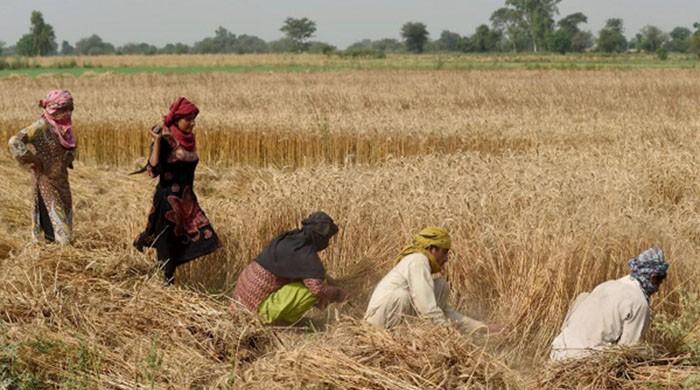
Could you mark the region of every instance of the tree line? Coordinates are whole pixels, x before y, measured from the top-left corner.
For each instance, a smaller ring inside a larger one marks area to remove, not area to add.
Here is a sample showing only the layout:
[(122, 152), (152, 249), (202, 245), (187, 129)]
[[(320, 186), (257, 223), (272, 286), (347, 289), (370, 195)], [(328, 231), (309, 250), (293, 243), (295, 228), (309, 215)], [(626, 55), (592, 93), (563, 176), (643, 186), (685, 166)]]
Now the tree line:
[[(645, 26), (629, 40), (625, 37), (623, 20), (619, 18), (610, 18), (596, 35), (580, 27), (589, 20), (585, 14), (577, 12), (556, 20), (559, 13), (557, 5), (563, 0), (506, 0), (504, 6), (491, 13), (490, 24), (479, 25), (472, 35), (464, 35), (444, 29), (437, 39), (432, 40), (426, 25), (420, 22), (407, 22), (400, 29), (401, 40), (389, 38), (374, 40), (366, 39), (351, 44), (345, 51), (349, 53), (422, 52), (554, 52), (563, 53), (592, 51), (618, 53), (631, 50), (656, 53), (663, 58), (668, 52), (691, 53), (700, 55), (700, 23), (695, 23), (692, 28), (680, 26), (667, 33), (654, 25)], [(316, 31), (316, 22), (307, 18), (286, 18), (280, 29), (285, 37), (268, 42), (256, 36), (244, 34), (237, 35), (220, 26), (211, 37), (207, 37), (190, 45), (182, 43), (171, 43), (160, 47), (147, 43), (128, 43), (119, 47), (107, 42), (95, 33), (72, 44), (64, 40), (59, 47), (53, 27), (45, 21), (40, 11), (33, 11), (30, 20), (30, 31), (21, 37), (14, 46), (6, 48), (0, 40), (0, 54), (28, 56), (71, 55), (138, 54), (144, 55), (161, 54), (180, 54), (296, 52), (329, 53), (336, 52), (338, 48), (327, 43), (312, 40)]]

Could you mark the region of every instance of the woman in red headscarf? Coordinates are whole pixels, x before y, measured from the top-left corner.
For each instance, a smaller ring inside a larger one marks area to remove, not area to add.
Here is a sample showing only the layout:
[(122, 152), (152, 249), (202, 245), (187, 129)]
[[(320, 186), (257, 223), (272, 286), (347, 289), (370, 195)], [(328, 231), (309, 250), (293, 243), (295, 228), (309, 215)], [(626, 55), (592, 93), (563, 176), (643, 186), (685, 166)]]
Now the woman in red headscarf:
[(149, 215), (146, 229), (134, 240), (134, 246), (141, 252), (147, 247), (154, 247), (167, 283), (173, 284), (176, 267), (194, 259), (211, 253), (219, 247), (219, 240), (208, 219), (200, 207), (193, 189), (194, 173), (199, 160), (196, 148), (194, 129), (195, 119), (199, 112), (198, 108), (184, 97), (180, 97), (171, 106), (161, 125), (155, 126), (151, 131), (153, 142), (150, 155), (146, 169), (151, 177), (160, 177), (153, 199), (153, 206)]
[(73, 97), (67, 90), (51, 90), (45, 99), (40, 100), (39, 105), (43, 111), (41, 117), (31, 125), (23, 129), (9, 140), (10, 153), (22, 166), (31, 170), (34, 178), (33, 183), (34, 206), (32, 218), (33, 226), (32, 236), (34, 240), (38, 240), (42, 234), (47, 241), (63, 244), (69, 244), (72, 237), (72, 202), (67, 170), (72, 167), (76, 143), (72, 130)]

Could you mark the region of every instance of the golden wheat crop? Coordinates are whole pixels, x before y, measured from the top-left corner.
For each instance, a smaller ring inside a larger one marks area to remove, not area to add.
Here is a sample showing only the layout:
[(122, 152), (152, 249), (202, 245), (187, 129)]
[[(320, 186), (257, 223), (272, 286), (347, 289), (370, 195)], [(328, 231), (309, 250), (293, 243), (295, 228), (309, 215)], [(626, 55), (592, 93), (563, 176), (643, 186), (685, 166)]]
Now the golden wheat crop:
[[(700, 237), (699, 125), (700, 81), (692, 71), (522, 71), (420, 72), (376, 71), (298, 74), (100, 75), (0, 79), (0, 124), (5, 137), (37, 117), (36, 100), (52, 87), (70, 88), (76, 99), (75, 126), (82, 154), (71, 177), (76, 215), (75, 246), (66, 248), (29, 243), (30, 177), (2, 153), (0, 171), (5, 183), (0, 200), (0, 356), (7, 372), (58, 387), (107, 388), (304, 388), (500, 388), (622, 386), (693, 383), (699, 369), (661, 357), (593, 362), (587, 366), (550, 369), (546, 364), (548, 348), (573, 297), (604, 280), (625, 274), (627, 259), (654, 243), (663, 247), (672, 264), (668, 280), (653, 301), (654, 312), (676, 319), (692, 308), (681, 298), (698, 292)], [(203, 164), (197, 172), (195, 190), (224, 243), (221, 251), (178, 270), (178, 287), (162, 288), (152, 258), (135, 252), (130, 242), (144, 225), (154, 181), (125, 175), (149, 145), (146, 132), (178, 94), (190, 96), (202, 109), (197, 128)], [(250, 318), (233, 318), (226, 312), (227, 297), (238, 272), (276, 232), (296, 225), (302, 216), (320, 208), (335, 218), (342, 229), (323, 256), (330, 272), (354, 291), (350, 302), (312, 315), (315, 330), (263, 328)], [(444, 225), (452, 231), (455, 252), (448, 269), (454, 304), (474, 317), (507, 325), (507, 333), (485, 340), (463, 338), (452, 331), (415, 323), (394, 332), (377, 331), (358, 323), (371, 290), (414, 231), (426, 224)], [(682, 356), (665, 333), (654, 326), (647, 338), (662, 353)], [(697, 327), (679, 345), (700, 339)], [(615, 377), (619, 372), (635, 376), (628, 381)]]
[(698, 115), (699, 83), (694, 71), (673, 70), (659, 71), (648, 70), (635, 72), (603, 71), (593, 72), (541, 71), (406, 72), (390, 71), (314, 73), (309, 74), (281, 73), (170, 75), (143, 74), (132, 76), (119, 75), (43, 76), (33, 79), (19, 77), (0, 80), (0, 126), (5, 137), (30, 122), (38, 114), (36, 102), (48, 89), (60, 86), (73, 92), (76, 100), (75, 125), (80, 145), (80, 158), (86, 162), (127, 165), (145, 154), (148, 146), (147, 129), (161, 117), (171, 101), (179, 95), (187, 95), (200, 106), (202, 113), (198, 120), (201, 154), (208, 163), (287, 167), (312, 166), (318, 163), (376, 163), (389, 157), (464, 151), (499, 153), (534, 149), (546, 143), (572, 147), (625, 140), (629, 141), (664, 135), (672, 139), (688, 129)]

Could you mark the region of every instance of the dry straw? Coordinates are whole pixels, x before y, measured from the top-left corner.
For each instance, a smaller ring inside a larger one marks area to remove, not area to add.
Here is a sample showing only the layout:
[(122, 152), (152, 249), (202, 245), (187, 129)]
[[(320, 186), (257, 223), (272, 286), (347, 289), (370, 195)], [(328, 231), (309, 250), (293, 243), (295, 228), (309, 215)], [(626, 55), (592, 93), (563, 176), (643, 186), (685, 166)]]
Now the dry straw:
[(674, 389), (697, 388), (700, 384), (700, 367), (687, 356), (665, 357), (660, 351), (649, 348), (639, 348), (635, 349), (616, 350), (599, 353), (586, 360), (576, 361), (566, 361), (562, 363), (550, 365), (537, 384), (532, 384), (541, 388), (562, 389), (644, 389), (663, 388)]
[(500, 388), (504, 389), (520, 387), (519, 377), (496, 358), (452, 328), (441, 326), (406, 324), (390, 331), (382, 330), (350, 318), (343, 318), (341, 323), (335, 326), (320, 337), (310, 337), (304, 344), (278, 350), (274, 355), (260, 359), (243, 374), (246, 383), (256, 388), (289, 388), (289, 384), (294, 384), (294, 388), (389, 389)]
[[(345, 72), (334, 74), (304, 74), (87, 76), (79, 78), (1, 79), (0, 90), (3, 131), (8, 135), (35, 117), (34, 100), (58, 84), (73, 90), (77, 98), (76, 127), (84, 152), (71, 175), (75, 212), (75, 245), (65, 248), (29, 242), (31, 176), (1, 154), (0, 173), (5, 185), (0, 194), (0, 382), (79, 388), (201, 388), (292, 387), (301, 382), (320, 388), (391, 388), (528, 387), (537, 378), (549, 378), (546, 385), (567, 387), (567, 378), (547, 376), (546, 355), (572, 298), (601, 282), (627, 273), (626, 260), (654, 243), (662, 246), (672, 264), (670, 276), (652, 303), (653, 311), (672, 320), (693, 306), (680, 305), (684, 292), (697, 293), (700, 193), (697, 127), (699, 81), (693, 72), (506, 72)], [(171, 98), (185, 91), (203, 107), (199, 135), (203, 163), (197, 171), (195, 191), (223, 241), (223, 249), (178, 270), (178, 286), (167, 290), (161, 285), (152, 255), (143, 256), (130, 243), (145, 224), (154, 180), (125, 175), (147, 146), (144, 129), (159, 117)], [(227, 297), (238, 273), (276, 233), (296, 226), (304, 215), (318, 209), (326, 210), (342, 227), (323, 257), (329, 272), (353, 292), (350, 303), (330, 311), (313, 313), (315, 331), (263, 328), (250, 318), (230, 316)], [(507, 332), (486, 344), (417, 322), (394, 333), (376, 330), (341, 316), (361, 318), (369, 293), (414, 231), (429, 223), (449, 227), (456, 247), (446, 273), (452, 285), (452, 303), (473, 317), (507, 325)], [(665, 352), (639, 359), (626, 355), (613, 367), (592, 363), (566, 369), (583, 384), (638, 387), (692, 380), (695, 368), (678, 359), (688, 354), (673, 346), (698, 340), (681, 335), (671, 339), (657, 326), (648, 335)], [(634, 380), (604, 379), (590, 373), (616, 372), (635, 372)], [(351, 142), (366, 143), (376, 154), (351, 149)], [(104, 94), (117, 86), (123, 94)]]

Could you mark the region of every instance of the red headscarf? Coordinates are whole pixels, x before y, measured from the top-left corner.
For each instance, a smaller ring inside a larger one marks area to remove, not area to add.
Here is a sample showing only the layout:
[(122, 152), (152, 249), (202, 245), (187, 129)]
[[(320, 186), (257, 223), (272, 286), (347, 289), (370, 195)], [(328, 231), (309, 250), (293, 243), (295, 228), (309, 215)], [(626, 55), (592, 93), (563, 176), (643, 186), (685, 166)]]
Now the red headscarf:
[(67, 149), (74, 149), (76, 146), (76, 141), (72, 131), (72, 116), (73, 98), (69, 91), (65, 90), (52, 90), (47, 95), (46, 99), (40, 100), (39, 105), (43, 110), (42, 117), (51, 125), (51, 129), (56, 135), (62, 146)]
[(188, 151), (194, 151), (195, 147), (195, 137), (193, 132), (186, 133), (177, 127), (177, 121), (180, 119), (192, 116), (196, 117), (199, 113), (199, 109), (185, 97), (179, 97), (176, 101), (171, 104), (168, 114), (164, 118), (164, 125), (170, 129), (171, 133), (181, 146)]

